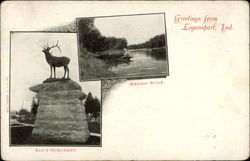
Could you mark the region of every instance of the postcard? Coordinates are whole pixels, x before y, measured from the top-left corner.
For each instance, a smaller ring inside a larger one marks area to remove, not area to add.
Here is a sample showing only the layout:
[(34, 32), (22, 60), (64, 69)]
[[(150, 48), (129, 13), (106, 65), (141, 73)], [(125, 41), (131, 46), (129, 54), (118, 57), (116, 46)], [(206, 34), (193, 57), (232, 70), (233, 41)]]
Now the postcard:
[(1, 156), (3, 160), (246, 160), (249, 156), (249, 4), (244, 1), (207, 1), (203, 2), (187, 1), (69, 1), (6, 1), (1, 4)]

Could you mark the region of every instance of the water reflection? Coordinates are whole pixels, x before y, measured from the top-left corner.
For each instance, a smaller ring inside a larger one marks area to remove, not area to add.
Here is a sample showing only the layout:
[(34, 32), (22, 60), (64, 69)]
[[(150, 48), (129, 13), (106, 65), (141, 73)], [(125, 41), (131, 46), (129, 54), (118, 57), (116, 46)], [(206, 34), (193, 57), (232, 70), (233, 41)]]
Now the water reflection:
[(164, 48), (162, 49), (157, 49), (149, 51), (144, 51), (142, 50), (138, 51), (130, 52), (130, 55), (133, 56), (130, 61), (119, 61), (115, 59), (107, 59), (103, 60), (107, 66), (108, 70), (109, 70), (115, 73), (119, 76), (135, 76), (156, 75), (167, 74), (166, 57), (166, 49)]
[(162, 60), (166, 61), (166, 50), (164, 49), (160, 49), (158, 50), (146, 51), (146, 53), (145, 51), (146, 55), (151, 57), (155, 60)]
[(110, 69), (113, 67), (118, 67), (118, 65), (124, 64), (129, 65), (132, 61), (131, 60), (127, 61), (116, 61), (113, 59), (107, 59), (103, 60), (107, 66), (109, 70)]

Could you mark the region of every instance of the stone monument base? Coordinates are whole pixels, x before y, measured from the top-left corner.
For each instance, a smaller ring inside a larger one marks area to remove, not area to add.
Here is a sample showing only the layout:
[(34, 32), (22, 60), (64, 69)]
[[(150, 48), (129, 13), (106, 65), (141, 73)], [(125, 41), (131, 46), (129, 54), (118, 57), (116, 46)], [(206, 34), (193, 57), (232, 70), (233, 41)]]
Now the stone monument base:
[(30, 90), (37, 93), (36, 97), (37, 97), (39, 101), (39, 105), (38, 110), (36, 115), (36, 119), (34, 128), (32, 132), (32, 140), (39, 143), (82, 143), (86, 142), (89, 137), (89, 133), (88, 126), (86, 119), (85, 108), (82, 101), (87, 96), (81, 90), (81, 86), (75, 82), (69, 79), (57, 81), (56, 80), (50, 81), (45, 81), (44, 83), (31, 87)]

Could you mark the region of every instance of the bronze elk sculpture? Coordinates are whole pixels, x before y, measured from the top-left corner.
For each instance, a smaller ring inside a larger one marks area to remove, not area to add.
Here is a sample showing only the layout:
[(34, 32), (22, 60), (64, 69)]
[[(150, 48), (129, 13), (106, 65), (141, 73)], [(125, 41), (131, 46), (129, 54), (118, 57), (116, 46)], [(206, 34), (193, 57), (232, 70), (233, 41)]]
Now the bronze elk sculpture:
[(63, 78), (65, 78), (67, 72), (67, 78), (69, 78), (69, 72), (68, 65), (70, 61), (71, 60), (67, 57), (57, 57), (52, 55), (50, 50), (55, 47), (59, 49), (60, 53), (61, 51), (59, 44), (58, 46), (58, 42), (57, 40), (57, 44), (50, 47), (49, 47), (48, 43), (41, 48), (43, 48), (42, 52), (44, 52), (47, 63), (50, 65), (50, 69), (51, 73), (50, 78), (52, 78), (52, 67), (54, 71), (54, 78), (56, 78), (56, 72), (55, 68), (58, 67), (64, 67), (64, 74)]

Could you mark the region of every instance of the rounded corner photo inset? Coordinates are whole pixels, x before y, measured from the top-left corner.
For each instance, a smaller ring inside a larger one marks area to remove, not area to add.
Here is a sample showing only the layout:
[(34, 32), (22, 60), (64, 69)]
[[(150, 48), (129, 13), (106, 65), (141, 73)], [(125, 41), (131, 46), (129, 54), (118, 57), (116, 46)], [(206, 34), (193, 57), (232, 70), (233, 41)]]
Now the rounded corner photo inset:
[(155, 13), (153, 14), (143, 14), (131, 15), (111, 16), (95, 17), (77, 18), (77, 27), (78, 45), (79, 63), (80, 81), (121, 78), (144, 78), (165, 77), (169, 75), (168, 71), (168, 60), (167, 39), (165, 23), (165, 13)]
[(102, 147), (102, 132), (101, 81), (80, 82), (78, 72), (78, 56), (76, 43), (77, 39), (76, 33), (56, 33), (34, 32), (11, 32), (10, 65), (10, 106), (9, 123), (10, 136), (9, 145), (13, 147), (55, 146), (66, 147)]

